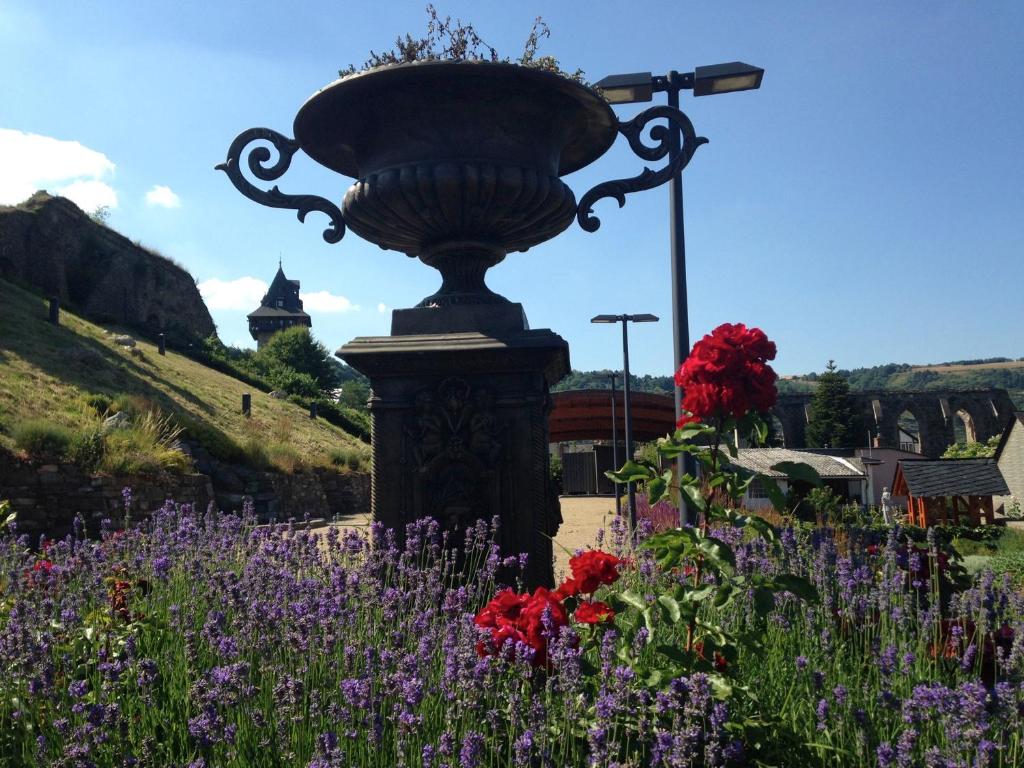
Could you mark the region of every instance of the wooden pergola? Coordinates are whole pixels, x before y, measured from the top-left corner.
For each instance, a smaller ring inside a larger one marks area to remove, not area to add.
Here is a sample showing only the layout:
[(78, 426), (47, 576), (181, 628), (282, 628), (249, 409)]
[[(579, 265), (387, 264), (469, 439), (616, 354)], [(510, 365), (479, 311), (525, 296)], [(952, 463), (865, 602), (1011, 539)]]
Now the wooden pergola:
[[(549, 442), (556, 443), (577, 440), (610, 440), (612, 436), (612, 395), (610, 390), (571, 390), (551, 393), (552, 409), (549, 418)], [(636, 442), (651, 441), (671, 433), (675, 430), (676, 417), (673, 396), (643, 392), (631, 392), (631, 415), (633, 438)], [(621, 389), (615, 392), (618, 440), (624, 440), (624, 397)]]
[(971, 459), (902, 460), (898, 463), (892, 489), (892, 496), (906, 496), (908, 500), (908, 523), (922, 527), (934, 525), (961, 524), (961, 517), (966, 518), (965, 523), (975, 526), (994, 523), (994, 511), (993, 496), (1009, 495), (1007, 485), (994, 460), (990, 458)]

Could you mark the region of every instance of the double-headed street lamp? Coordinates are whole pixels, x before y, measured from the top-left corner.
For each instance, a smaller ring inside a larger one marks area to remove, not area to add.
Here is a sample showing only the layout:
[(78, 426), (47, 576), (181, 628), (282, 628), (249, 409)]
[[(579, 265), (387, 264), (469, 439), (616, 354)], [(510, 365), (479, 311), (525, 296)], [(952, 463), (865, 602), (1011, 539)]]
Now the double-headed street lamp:
[[(669, 107), (678, 111), (680, 90), (692, 90), (695, 96), (710, 95), (756, 89), (760, 87), (764, 73), (763, 69), (739, 62), (698, 67), (691, 73), (670, 72), (665, 76), (654, 76), (649, 72), (607, 76), (596, 84), (610, 104), (619, 104), (651, 101), (655, 92), (666, 92)], [(688, 156), (678, 167), (671, 179), (670, 192), (671, 267), (674, 364), (673, 372), (678, 370), (688, 355), (690, 345), (688, 321), (682, 182), (682, 170), (689, 161)], [(681, 151), (680, 132), (670, 123), (668, 156), (670, 166)], [(691, 468), (686, 465), (688, 454), (681, 454), (677, 466), (680, 477)], [(681, 411), (683, 393), (677, 385), (674, 390), (676, 415)], [(687, 523), (686, 505), (680, 493), (680, 525)], [(688, 150), (692, 154), (705, 139), (701, 139)]]
[[(632, 431), (630, 397), (630, 381), (628, 347), (628, 334), (627, 327), (629, 322), (657, 322), (659, 318), (650, 314), (639, 314), (635, 315), (622, 314), (618, 315), (598, 315), (591, 319), (591, 323), (622, 323), (623, 353), (624, 362), (623, 375), (625, 451), (627, 462), (633, 459)], [(628, 513), (631, 531), (636, 529), (635, 485), (630, 482), (627, 486), (627, 499)]]

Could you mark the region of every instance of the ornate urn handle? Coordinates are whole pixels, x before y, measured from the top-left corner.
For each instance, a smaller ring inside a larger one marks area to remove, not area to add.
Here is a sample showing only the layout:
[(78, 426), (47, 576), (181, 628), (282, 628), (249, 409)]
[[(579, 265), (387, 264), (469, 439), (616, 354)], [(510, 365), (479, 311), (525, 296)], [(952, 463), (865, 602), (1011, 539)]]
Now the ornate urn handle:
[[(628, 122), (618, 122), (617, 131), (626, 137), (632, 150), (643, 160), (658, 161), (670, 153), (672, 132), (676, 130), (681, 132), (683, 141), (678, 151), (663, 168), (653, 171), (646, 166), (638, 176), (604, 182), (587, 191), (580, 200), (577, 210), (577, 220), (584, 231), (595, 232), (601, 225), (600, 219), (592, 214), (594, 202), (609, 196), (617, 200), (620, 208), (624, 206), (626, 194), (655, 188), (669, 180), (686, 166), (699, 146), (709, 142), (706, 138), (696, 136), (692, 123), (684, 113), (673, 107), (659, 105), (645, 110)], [(650, 128), (650, 139), (658, 143), (654, 146), (645, 146), (642, 133), (649, 122), (660, 118), (668, 119), (669, 126), (659, 124)]]
[(256, 202), (271, 207), (296, 210), (299, 221), (304, 222), (306, 215), (313, 211), (320, 211), (330, 217), (330, 226), (322, 232), (324, 240), (331, 244), (339, 242), (345, 234), (345, 223), (340, 209), (327, 199), (313, 195), (291, 195), (281, 192), (276, 185), (269, 190), (261, 190), (244, 177), (240, 169), (241, 157), (247, 145), (260, 139), (271, 143), (280, 155), (273, 165), (265, 165), (271, 158), (271, 151), (265, 146), (254, 147), (248, 154), (247, 163), (252, 175), (264, 181), (272, 181), (278, 179), (288, 170), (293, 156), (300, 148), (298, 142), (270, 129), (264, 128), (251, 128), (239, 134), (229, 147), (226, 161), (214, 167), (225, 172), (233, 184), (243, 195)]

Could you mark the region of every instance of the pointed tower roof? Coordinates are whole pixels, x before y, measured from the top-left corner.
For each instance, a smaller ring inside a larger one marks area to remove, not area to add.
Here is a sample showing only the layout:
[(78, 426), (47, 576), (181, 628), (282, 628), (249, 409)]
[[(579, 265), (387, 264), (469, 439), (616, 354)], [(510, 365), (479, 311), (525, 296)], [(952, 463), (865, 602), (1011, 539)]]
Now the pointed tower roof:
[[(308, 314), (303, 311), (303, 303), (300, 297), (300, 281), (287, 279), (279, 260), (279, 267), (266, 293), (261, 300), (260, 307), (248, 315), (249, 318), (260, 317), (282, 317), (309, 318)], [(308, 321), (304, 325), (311, 325)]]

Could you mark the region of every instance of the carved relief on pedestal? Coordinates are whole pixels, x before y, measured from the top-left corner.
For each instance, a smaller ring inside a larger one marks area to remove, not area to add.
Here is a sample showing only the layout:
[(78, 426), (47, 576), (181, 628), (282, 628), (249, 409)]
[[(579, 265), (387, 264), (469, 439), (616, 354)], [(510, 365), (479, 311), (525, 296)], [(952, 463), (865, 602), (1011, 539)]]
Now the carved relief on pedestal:
[(450, 377), (441, 381), (438, 385), (420, 390), (415, 397), (414, 411), (405, 428), (407, 447), (405, 454), (413, 463), (413, 517), (433, 516), (447, 529), (461, 531), (479, 520), (499, 513), (499, 471), (505, 451), (505, 430), (496, 420), (492, 393), (485, 387), (472, 388), (463, 378)]

